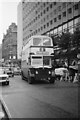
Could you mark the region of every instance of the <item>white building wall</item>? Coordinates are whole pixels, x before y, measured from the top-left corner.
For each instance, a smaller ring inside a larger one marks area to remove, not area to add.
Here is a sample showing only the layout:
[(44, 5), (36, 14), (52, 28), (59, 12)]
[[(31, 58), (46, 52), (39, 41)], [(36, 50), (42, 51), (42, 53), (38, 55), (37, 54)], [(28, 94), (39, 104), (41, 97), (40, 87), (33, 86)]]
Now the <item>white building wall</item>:
[(17, 53), (18, 59), (21, 59), (22, 48), (23, 42), (22, 43), (23, 39), (23, 33), (22, 28), (23, 30), (22, 25), (22, 2), (19, 2), (17, 10), (17, 21), (18, 25), (17, 32)]

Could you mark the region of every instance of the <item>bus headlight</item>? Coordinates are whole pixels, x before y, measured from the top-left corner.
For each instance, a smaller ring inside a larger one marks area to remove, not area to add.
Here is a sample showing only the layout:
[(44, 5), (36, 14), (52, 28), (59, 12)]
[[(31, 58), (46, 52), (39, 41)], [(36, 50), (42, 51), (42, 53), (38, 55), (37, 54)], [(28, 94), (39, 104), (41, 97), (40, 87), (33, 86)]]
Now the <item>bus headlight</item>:
[(51, 71), (49, 71), (49, 74), (51, 74)]
[(36, 71), (36, 74), (38, 74), (38, 71)]

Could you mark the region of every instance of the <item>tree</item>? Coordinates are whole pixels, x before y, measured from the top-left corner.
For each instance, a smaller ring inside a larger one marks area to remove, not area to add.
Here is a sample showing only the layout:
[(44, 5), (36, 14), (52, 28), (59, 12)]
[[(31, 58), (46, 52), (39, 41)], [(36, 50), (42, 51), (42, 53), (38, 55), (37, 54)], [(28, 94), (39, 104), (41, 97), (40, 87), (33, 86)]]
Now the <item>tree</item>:
[[(78, 27), (75, 32), (74, 30), (74, 34), (72, 36), (72, 42), (74, 48), (75, 46), (77, 50), (78, 50), (78, 49), (80, 46), (80, 31)], [(79, 51), (77, 51), (77, 52), (78, 52)]]
[(69, 49), (71, 44), (70, 45), (71, 41), (71, 35), (68, 31), (67, 33), (62, 33), (61, 37), (60, 38), (59, 47), (63, 49), (63, 50), (66, 49), (68, 50)]
[(57, 46), (59, 42), (59, 36), (51, 36), (53, 42), (53, 46)]
[(71, 40), (72, 35), (68, 32), (66, 33), (62, 33), (61, 37), (60, 38), (59, 46), (61, 49), (62, 50), (67, 50), (66, 54), (67, 52), (67, 57), (66, 55), (68, 63), (68, 67), (69, 67), (69, 63), (70, 59), (68, 55), (70, 53), (71, 43), (72, 38)]

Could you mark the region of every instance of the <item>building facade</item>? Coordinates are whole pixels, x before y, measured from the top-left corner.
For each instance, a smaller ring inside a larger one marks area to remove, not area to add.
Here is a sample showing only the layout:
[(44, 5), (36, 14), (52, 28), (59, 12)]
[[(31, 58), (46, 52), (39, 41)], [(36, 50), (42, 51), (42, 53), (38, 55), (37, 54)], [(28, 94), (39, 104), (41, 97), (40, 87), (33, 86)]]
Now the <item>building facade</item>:
[[(53, 36), (55, 38), (63, 33), (70, 32), (72, 34), (78, 27), (80, 30), (80, 1), (78, 2), (75, 1), (71, 2), (40, 2), (27, 2), (27, 0), (22, 0), (22, 11), (23, 19), (22, 17), (23, 27), (23, 46), (25, 46), (27, 42), (27, 41), (31, 36), (36, 35), (44, 35)], [(74, 57), (74, 52), (72, 53), (72, 57), (69, 53), (69, 55), (64, 56), (64, 50), (62, 51), (62, 55), (60, 54), (59, 57), (57, 53), (60, 53), (60, 50), (59, 51), (55, 51), (55, 58), (57, 55), (56, 61), (59, 61), (60, 64), (60, 61), (66, 61), (68, 60), (68, 56), (70, 56), (70, 64), (72, 64), (72, 60), (73, 62), (75, 58), (77, 60), (77, 54), (76, 52)], [(53, 59), (55, 59), (54, 57)], [(53, 42), (54, 44), (54, 41)]]
[(15, 61), (16, 63), (17, 57), (17, 25), (14, 23), (12, 23), (9, 27), (6, 34), (3, 36), (2, 45), (2, 58), (6, 61), (4, 62), (9, 62), (10, 61), (14, 63)]
[(22, 8), (23, 12), (23, 45), (25, 45), (27, 41), (27, 39), (33, 35), (39, 34), (54, 35), (54, 36), (58, 34), (61, 34), (62, 32), (66, 32), (67, 28), (69, 31), (69, 32), (73, 33), (76, 28), (76, 27), (80, 27), (80, 2), (26, 2), (26, 0), (23, 0), (22, 2), (23, 10)]
[(17, 12), (17, 21), (18, 25), (17, 30), (17, 56), (20, 61), (21, 57), (22, 49), (22, 43), (23, 45), (22, 41), (23, 39), (22, 35), (23, 37), (22, 24), (22, 3), (21, 1), (18, 5)]
[(0, 43), (0, 67), (2, 65), (1, 60), (2, 62), (2, 45)]

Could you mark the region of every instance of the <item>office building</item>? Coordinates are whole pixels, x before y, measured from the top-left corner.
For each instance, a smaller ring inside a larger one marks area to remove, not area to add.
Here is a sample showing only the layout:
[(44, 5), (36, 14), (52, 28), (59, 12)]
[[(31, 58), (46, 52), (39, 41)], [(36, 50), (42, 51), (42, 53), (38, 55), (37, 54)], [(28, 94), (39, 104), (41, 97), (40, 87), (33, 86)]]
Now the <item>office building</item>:
[(18, 25), (17, 30), (17, 55), (18, 59), (21, 59), (22, 46), (22, 42), (23, 36), (22, 38), (23, 33), (22, 28), (22, 3), (21, 1), (18, 5), (17, 12), (17, 23), (18, 23), (17, 27)]
[(9, 62), (10, 61), (14, 63), (16, 63), (17, 57), (17, 25), (14, 23), (12, 23), (7, 30), (6, 34), (3, 36), (2, 45), (2, 58), (6, 61), (4, 62)]
[(39, 34), (50, 35), (54, 35), (54, 36), (58, 34), (61, 34), (62, 32), (66, 32), (68, 28), (69, 32), (73, 33), (76, 28), (76, 27), (80, 27), (80, 2), (26, 2), (26, 0), (23, 0), (22, 3), (23, 9), (22, 7), (23, 13), (23, 20), (22, 18), (23, 22), (23, 45), (26, 45), (28, 38), (32, 36), (33, 35)]

